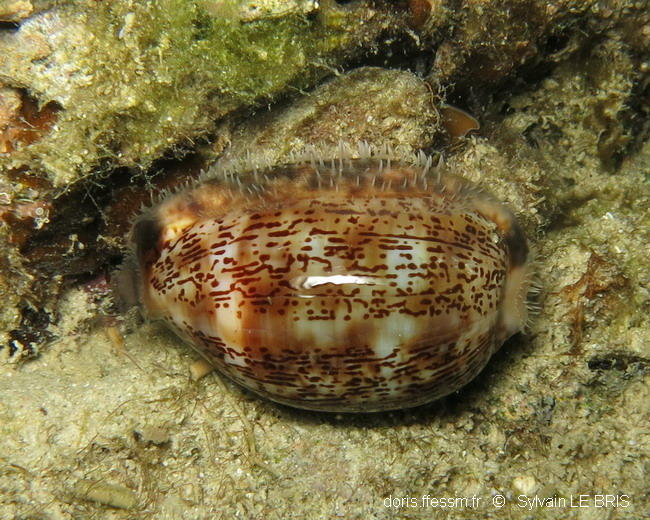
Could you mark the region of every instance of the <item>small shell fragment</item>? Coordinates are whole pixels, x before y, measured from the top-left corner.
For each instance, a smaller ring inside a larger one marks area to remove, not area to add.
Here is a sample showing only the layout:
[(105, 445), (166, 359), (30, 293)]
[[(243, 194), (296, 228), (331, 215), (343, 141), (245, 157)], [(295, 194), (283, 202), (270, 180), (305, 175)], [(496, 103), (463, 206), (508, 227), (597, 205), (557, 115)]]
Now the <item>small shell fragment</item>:
[(190, 376), (193, 381), (197, 381), (207, 375), (213, 371), (215, 367), (211, 363), (204, 359), (201, 359), (194, 362), (190, 365)]
[(411, 164), (368, 153), (360, 159), (313, 160), (235, 175), (217, 171), (196, 185), (171, 196), (142, 214), (131, 232), (132, 253), (120, 275), (128, 297), (137, 300), (147, 317), (163, 320), (222, 373), (252, 391), (280, 403), (304, 409), (344, 412), (371, 412), (418, 406), (456, 391), (476, 376), (504, 341), (522, 328), (526, 320), (527, 246), (520, 226), (507, 208), (460, 177), (433, 171), (430, 159), (423, 157)]
[(74, 489), (74, 493), (80, 498), (110, 506), (111, 507), (122, 509), (132, 509), (137, 503), (137, 496), (133, 490), (122, 485), (100, 481), (82, 480), (75, 484)]
[(440, 107), (440, 111), (442, 119), (442, 124), (448, 133), (453, 138), (458, 138), (465, 137), (469, 132), (481, 129), (477, 119), (467, 112), (451, 105), (444, 105)]

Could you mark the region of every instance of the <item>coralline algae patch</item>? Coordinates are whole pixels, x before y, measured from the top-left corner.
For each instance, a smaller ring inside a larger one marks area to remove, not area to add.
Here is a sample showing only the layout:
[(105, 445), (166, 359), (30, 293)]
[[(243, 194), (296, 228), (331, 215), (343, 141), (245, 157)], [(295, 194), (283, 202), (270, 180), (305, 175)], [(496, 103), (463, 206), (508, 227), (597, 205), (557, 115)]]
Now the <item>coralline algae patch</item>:
[(417, 406), (454, 392), (475, 377), (505, 340), (522, 328), (526, 320), (527, 244), (520, 228), (509, 210), (462, 178), (431, 169), (431, 159), (422, 156), (412, 164), (394, 161), (366, 150), (359, 159), (339, 158), (327, 163), (315, 160), (242, 173), (214, 172), (198, 184), (166, 198), (137, 219), (131, 234), (132, 252), (120, 274), (123, 298), (140, 304), (146, 316), (164, 321), (223, 373), (248, 389), (275, 401), (299, 408), (333, 411), (368, 412)]

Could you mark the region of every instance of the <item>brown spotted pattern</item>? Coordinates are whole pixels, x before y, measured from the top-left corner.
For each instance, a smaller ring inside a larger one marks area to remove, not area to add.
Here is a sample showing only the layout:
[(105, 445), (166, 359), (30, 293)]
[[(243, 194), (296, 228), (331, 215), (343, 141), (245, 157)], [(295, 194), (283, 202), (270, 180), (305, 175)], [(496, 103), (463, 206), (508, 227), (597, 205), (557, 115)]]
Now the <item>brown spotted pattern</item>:
[(388, 165), (370, 158), (323, 166), (304, 164), (210, 180), (170, 197), (144, 215), (131, 233), (138, 266), (139, 300), (147, 316), (163, 319), (225, 375), (251, 390), (280, 403), (306, 409), (336, 411), (378, 411), (421, 405), (457, 390), (476, 376), (503, 341), (519, 329), (525, 317), (525, 276), (518, 275), (526, 259), (526, 242), (510, 212), (457, 177), (428, 175), (423, 168), (401, 164)]

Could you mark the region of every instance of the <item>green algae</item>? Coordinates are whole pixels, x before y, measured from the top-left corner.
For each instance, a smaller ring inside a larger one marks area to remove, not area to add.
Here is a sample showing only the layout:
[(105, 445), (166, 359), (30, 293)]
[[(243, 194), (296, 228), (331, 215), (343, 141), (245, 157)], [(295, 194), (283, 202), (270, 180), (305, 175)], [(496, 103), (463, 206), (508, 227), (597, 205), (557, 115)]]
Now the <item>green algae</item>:
[[(268, 102), (288, 89), (306, 89), (332, 70), (354, 50), (375, 26), (362, 23), (372, 14), (363, 4), (350, 8), (329, 4), (308, 15), (301, 11), (243, 21), (236, 10), (239, 4), (201, 1), (162, 0), (157, 2), (98, 2), (90, 9), (85, 1), (64, 6), (55, 14), (41, 13), (43, 19), (20, 29), (26, 34), (20, 44), (25, 48), (42, 36), (33, 28), (41, 23), (49, 28), (50, 55), (41, 58), (42, 65), (22, 60), (0, 62), (0, 75), (10, 77), (15, 84), (26, 83), (38, 91), (40, 103), (55, 100), (63, 107), (54, 132), (8, 158), (7, 167), (29, 164), (36, 174), (45, 171), (55, 185), (66, 185), (104, 163), (106, 167), (120, 165), (145, 170), (160, 156), (190, 148), (202, 136), (210, 132), (216, 119), (239, 108)], [(358, 21), (357, 29), (351, 29), (351, 20)], [(57, 63), (68, 63), (66, 67), (55, 67)]]

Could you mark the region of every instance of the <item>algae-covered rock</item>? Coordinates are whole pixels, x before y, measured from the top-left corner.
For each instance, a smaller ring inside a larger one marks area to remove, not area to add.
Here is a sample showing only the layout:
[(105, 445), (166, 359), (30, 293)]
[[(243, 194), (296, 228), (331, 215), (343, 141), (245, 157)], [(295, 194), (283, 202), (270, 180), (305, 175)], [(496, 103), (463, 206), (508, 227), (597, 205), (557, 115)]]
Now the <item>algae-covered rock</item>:
[(650, 13), (645, 2), (602, 2), (575, 0), (563, 0), (551, 3), (537, 0), (511, 2), (507, 0), (467, 0), (461, 9), (449, 10), (447, 3), (428, 0), (413, 0), (416, 4), (431, 4), (429, 17), (434, 20), (441, 18), (450, 19), (449, 32), (445, 33), (430, 20), (421, 28), (424, 37), (438, 43), (435, 55), (435, 62), (430, 73), (431, 77), (445, 84), (456, 82), (459, 88), (467, 94), (479, 85), (487, 89), (483, 96), (489, 93), (491, 87), (501, 85), (510, 78), (519, 77), (540, 79), (555, 65), (603, 40), (605, 34), (616, 35), (632, 48), (639, 59), (650, 50), (650, 33), (644, 29), (650, 21)]
[(412, 154), (420, 150), (440, 149), (444, 142), (438, 106), (439, 99), (434, 96), (426, 83), (411, 73), (374, 67), (364, 67), (336, 77), (293, 102), (242, 122), (230, 121), (219, 133), (227, 135), (231, 143), (220, 160), (225, 162), (237, 160), (248, 155), (263, 162), (275, 164), (286, 161), (289, 155), (314, 146), (322, 156), (335, 154), (340, 142), (351, 144), (366, 142), (377, 148), (389, 146), (397, 154)]
[(271, 100), (290, 86), (295, 89), (308, 87), (365, 46), (371, 45), (380, 33), (395, 24), (395, 17), (362, 1), (339, 7), (335, 2), (279, 2), (274, 6), (265, 3), (258, 13), (250, 3), (171, 0), (156, 2), (73, 2), (54, 6), (22, 21), (17, 29), (0, 33), (0, 80), (10, 87), (26, 89), (42, 107), (53, 102), (60, 108), (54, 126), (34, 143), (16, 143), (16, 150), (1, 159), (5, 168), (28, 167), (33, 174), (45, 176), (56, 186), (63, 186), (91, 174), (94, 167), (125, 166), (146, 170), (154, 160), (171, 150), (191, 147), (195, 140), (213, 129), (214, 120), (243, 106)]

